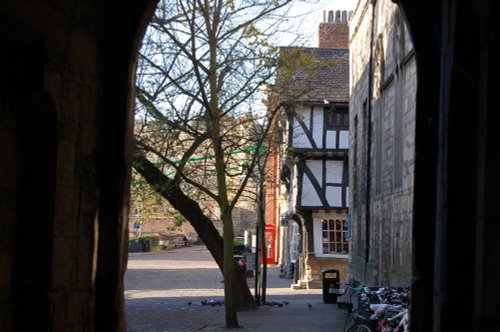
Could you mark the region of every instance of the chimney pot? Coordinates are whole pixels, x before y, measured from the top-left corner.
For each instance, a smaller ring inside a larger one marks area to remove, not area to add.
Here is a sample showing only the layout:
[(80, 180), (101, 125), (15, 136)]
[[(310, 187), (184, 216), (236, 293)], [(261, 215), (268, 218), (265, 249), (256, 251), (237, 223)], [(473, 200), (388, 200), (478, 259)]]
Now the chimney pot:
[(329, 23), (333, 23), (334, 21), (334, 10), (333, 12), (332, 10), (328, 12), (328, 21)]
[(347, 22), (347, 18), (346, 17), (347, 13), (344, 9), (342, 12), (341, 10), (341, 21), (342, 23), (346, 23)]

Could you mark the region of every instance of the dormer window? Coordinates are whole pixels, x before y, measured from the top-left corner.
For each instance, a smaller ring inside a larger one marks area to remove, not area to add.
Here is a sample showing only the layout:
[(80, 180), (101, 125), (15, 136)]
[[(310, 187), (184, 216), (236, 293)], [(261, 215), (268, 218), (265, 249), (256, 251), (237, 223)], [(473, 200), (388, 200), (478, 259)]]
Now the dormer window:
[(325, 109), (325, 125), (327, 130), (349, 130), (349, 116), (347, 108), (335, 107), (329, 107)]

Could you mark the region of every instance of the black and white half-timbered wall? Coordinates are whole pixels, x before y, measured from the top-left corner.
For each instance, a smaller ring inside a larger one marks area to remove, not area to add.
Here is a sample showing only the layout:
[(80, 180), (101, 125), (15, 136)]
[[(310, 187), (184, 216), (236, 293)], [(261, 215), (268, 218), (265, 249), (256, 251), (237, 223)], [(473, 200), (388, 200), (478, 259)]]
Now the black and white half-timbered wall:
[[(278, 152), (269, 158), (268, 167), (276, 170), (280, 185), (268, 183), (267, 192), (283, 192), (275, 196), (276, 205), (274, 211), (268, 211), (275, 205), (266, 203), (266, 223), (272, 223), (268, 219), (274, 219), (280, 227), (280, 262), (287, 277), (292, 278), (296, 287), (322, 288), (322, 269), (339, 269), (341, 282), (346, 280), (349, 248), (347, 236), (349, 200), (348, 172), (349, 130), (349, 73), (348, 20), (350, 13), (343, 11), (330, 11), (319, 28), (319, 47), (284, 47), (279, 50), (284, 59), (307, 58), (306, 65), (300, 66), (291, 73), (279, 70), (275, 86), (278, 104), (285, 111), (276, 119)], [(333, 44), (323, 43), (328, 40), (337, 41)]]
[(289, 111), (289, 121), (290, 125), (289, 146), (293, 154), (300, 159), (299, 175), (301, 179), (299, 206), (310, 209), (324, 208), (331, 209), (343, 209), (347, 208), (348, 191), (347, 182), (348, 175), (347, 170), (347, 155), (349, 144), (349, 118), (347, 105), (339, 105), (335, 106), (301, 106)]
[(297, 276), (309, 287), (321, 287), (321, 271), (326, 268), (337, 268), (345, 277), (345, 262), (348, 256), (348, 218), (349, 196), (348, 173), (349, 122), (348, 103), (336, 103), (325, 100), (320, 103), (302, 103), (287, 107), (288, 137), (288, 163), (285, 167), (289, 168), (292, 179), (291, 183), (295, 185), (290, 189), (292, 193), (289, 203), (293, 210), (296, 218), (305, 222), (303, 261), (303, 275)]

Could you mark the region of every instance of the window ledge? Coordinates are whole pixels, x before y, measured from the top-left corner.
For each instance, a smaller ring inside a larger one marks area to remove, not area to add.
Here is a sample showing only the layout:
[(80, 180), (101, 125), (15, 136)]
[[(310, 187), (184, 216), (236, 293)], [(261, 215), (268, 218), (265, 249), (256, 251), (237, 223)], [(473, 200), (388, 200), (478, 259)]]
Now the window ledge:
[(315, 256), (319, 258), (344, 258), (346, 259), (350, 256), (347, 254), (316, 254)]

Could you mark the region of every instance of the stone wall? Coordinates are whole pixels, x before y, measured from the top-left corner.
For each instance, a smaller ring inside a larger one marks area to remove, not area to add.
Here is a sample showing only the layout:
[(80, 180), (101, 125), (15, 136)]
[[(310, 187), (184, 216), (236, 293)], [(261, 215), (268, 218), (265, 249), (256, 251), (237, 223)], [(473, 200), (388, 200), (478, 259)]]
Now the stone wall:
[(411, 253), (413, 198), (413, 180), (415, 153), (415, 120), (416, 66), (411, 39), (395, 4), (387, 0), (375, 2), (375, 21), (372, 25), (372, 5), (367, 1), (362, 1), (353, 15), (350, 25), (351, 37), (351, 91), (350, 114), (351, 169), (350, 173), (352, 226), (351, 249), (352, 260), (349, 266), (349, 273), (358, 280), (371, 285), (409, 286), (411, 274)]
[(323, 276), (322, 271), (328, 269), (335, 269), (339, 271), (339, 277), (341, 283), (346, 283), (348, 274), (347, 273), (347, 260), (343, 258), (317, 257), (310, 254), (307, 259), (307, 266), (308, 284), (309, 288), (322, 288), (323, 282)]
[[(186, 220), (177, 226), (175, 219), (164, 215), (162, 216), (157, 216), (147, 217), (143, 216), (141, 228), (141, 234), (157, 234), (162, 233), (183, 235), (188, 234), (197, 239), (198, 235), (190, 222)], [(257, 219), (257, 211), (238, 207), (233, 208), (233, 219), (234, 231), (236, 235), (241, 231), (248, 230), (255, 234)], [(222, 237), (223, 225), (219, 218), (217, 218), (217, 206), (212, 206), (211, 214), (209, 211), (204, 211), (212, 218), (214, 224)], [(139, 219), (130, 219), (128, 223), (129, 237), (137, 236), (138, 231), (134, 229), (134, 223), (142, 221)]]
[(125, 330), (122, 275), (126, 266), (126, 238), (131, 140), (132, 106), (129, 95), (133, 82), (134, 59), (142, 32), (155, 5), (154, 1), (142, 0), (133, 2), (111, 1), (103, 2), (81, 1), (32, 1), (22, 2), (7, 0), (0, 2), (0, 172), (0, 276), (0, 331), (44, 330), (49, 331), (108, 331)]

